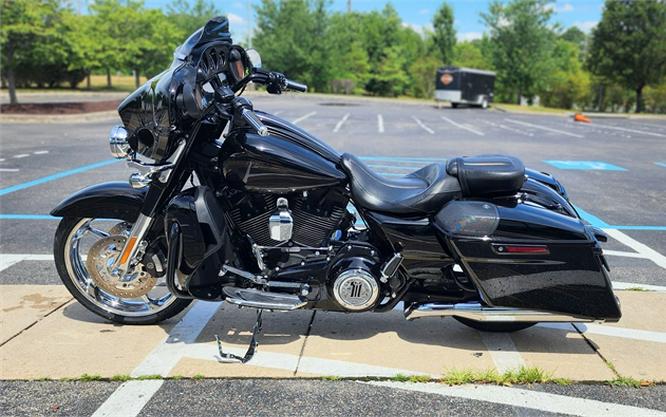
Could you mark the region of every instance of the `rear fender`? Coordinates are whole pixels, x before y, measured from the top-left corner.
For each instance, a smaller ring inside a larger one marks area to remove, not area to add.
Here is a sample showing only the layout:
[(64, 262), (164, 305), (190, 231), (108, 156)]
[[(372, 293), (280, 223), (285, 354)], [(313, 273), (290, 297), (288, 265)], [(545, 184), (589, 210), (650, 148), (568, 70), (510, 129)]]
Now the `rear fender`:
[(106, 182), (108, 183), (97, 184), (83, 189), (68, 197), (54, 208), (50, 214), (57, 217), (107, 218), (114, 219), (121, 219), (130, 222), (134, 222), (140, 213), (148, 188), (135, 189), (125, 182)]

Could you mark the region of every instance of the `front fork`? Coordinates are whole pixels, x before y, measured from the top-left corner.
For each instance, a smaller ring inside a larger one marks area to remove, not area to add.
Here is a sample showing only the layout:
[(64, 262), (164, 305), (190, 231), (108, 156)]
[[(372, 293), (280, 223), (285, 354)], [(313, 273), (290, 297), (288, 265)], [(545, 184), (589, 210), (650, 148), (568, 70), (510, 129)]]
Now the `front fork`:
[[(160, 206), (170, 197), (174, 188), (182, 182), (183, 171), (181, 162), (186, 154), (187, 141), (182, 140), (170, 158), (163, 164), (158, 165), (150, 164), (143, 164), (137, 161), (132, 161), (128, 163), (131, 167), (139, 169), (139, 173), (130, 175), (130, 184), (135, 188), (140, 188), (146, 186), (150, 187), (145, 199), (143, 207), (126, 240), (123, 248), (113, 266), (113, 273), (119, 275), (121, 279), (127, 281), (133, 279), (132, 275), (128, 273), (140, 260), (147, 246), (145, 238), (153, 223)], [(142, 181), (136, 181), (137, 176), (142, 177)]]

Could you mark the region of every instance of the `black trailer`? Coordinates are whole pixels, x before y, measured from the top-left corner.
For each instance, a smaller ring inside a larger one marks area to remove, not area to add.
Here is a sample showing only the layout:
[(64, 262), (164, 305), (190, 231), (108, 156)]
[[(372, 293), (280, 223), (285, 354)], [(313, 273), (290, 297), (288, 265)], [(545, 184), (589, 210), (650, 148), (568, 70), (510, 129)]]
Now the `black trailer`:
[(436, 81), (435, 100), (440, 101), (449, 101), (454, 108), (461, 104), (465, 104), (479, 106), (486, 109), (492, 101), (493, 97), (493, 89), (496, 76), (494, 72), (470, 68), (452, 67), (444, 67), (437, 70)]

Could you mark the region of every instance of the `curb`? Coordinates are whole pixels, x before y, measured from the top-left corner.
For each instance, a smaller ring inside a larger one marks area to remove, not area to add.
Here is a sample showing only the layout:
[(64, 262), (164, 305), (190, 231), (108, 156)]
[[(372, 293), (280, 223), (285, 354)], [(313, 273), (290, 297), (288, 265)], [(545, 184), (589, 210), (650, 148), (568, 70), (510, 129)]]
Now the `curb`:
[(75, 122), (79, 123), (103, 121), (120, 118), (116, 110), (109, 110), (100, 112), (82, 113), (62, 115), (55, 115), (51, 114), (47, 115), (25, 114), (0, 114), (0, 123), (15, 124), (46, 123), (48, 124), (69, 123)]

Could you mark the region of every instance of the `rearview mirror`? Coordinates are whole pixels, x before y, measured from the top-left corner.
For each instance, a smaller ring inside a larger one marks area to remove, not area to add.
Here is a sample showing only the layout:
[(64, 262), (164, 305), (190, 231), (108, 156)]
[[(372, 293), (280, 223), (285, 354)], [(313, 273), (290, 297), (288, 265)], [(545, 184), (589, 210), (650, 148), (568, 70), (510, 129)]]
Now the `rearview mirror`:
[(262, 67), (262, 63), (260, 55), (255, 49), (250, 49), (246, 50), (246, 55), (251, 63), (252, 67), (258, 69)]

